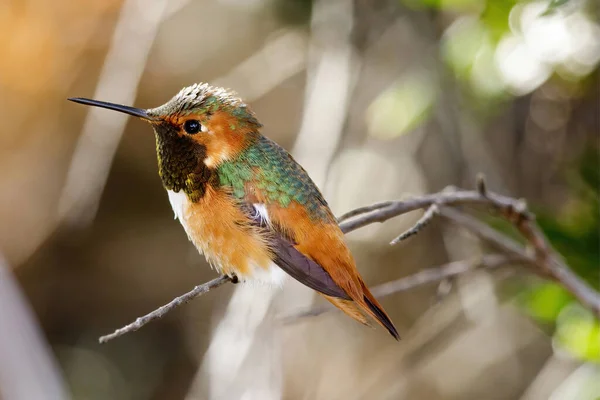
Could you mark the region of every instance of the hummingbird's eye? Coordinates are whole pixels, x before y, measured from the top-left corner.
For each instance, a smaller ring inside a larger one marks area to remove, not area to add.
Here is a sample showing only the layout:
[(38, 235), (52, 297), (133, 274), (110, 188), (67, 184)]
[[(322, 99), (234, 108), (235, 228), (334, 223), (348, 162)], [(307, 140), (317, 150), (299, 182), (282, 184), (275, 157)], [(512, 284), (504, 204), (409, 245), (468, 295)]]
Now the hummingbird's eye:
[(184, 123), (183, 127), (186, 133), (191, 134), (193, 134), (198, 133), (201, 129), (201, 125), (199, 121), (197, 120), (188, 120)]

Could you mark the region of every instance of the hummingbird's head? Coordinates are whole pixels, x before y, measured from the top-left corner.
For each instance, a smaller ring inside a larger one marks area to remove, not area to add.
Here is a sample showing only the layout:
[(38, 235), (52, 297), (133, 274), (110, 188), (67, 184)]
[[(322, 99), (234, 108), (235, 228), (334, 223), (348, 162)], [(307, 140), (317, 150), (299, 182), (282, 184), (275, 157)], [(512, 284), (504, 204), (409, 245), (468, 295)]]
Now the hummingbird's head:
[(258, 130), (261, 126), (254, 114), (235, 93), (222, 88), (214, 87), (204, 83), (187, 86), (166, 103), (158, 107), (145, 110), (106, 102), (81, 98), (68, 99), (82, 104), (114, 110), (138, 117), (150, 123), (155, 131), (160, 174), (167, 189), (179, 190), (189, 185), (190, 176), (205, 168), (214, 169), (227, 160), (234, 158), (258, 137)]
[(183, 88), (168, 102), (158, 107), (147, 110), (147, 114), (157, 122), (152, 122), (159, 142), (162, 136), (175, 135), (188, 138), (205, 149), (206, 157), (203, 161), (209, 167), (214, 167), (227, 160), (233, 158), (242, 151), (257, 134), (258, 130), (261, 126), (254, 114), (236, 93), (219, 87), (214, 87), (204, 83), (199, 83)]

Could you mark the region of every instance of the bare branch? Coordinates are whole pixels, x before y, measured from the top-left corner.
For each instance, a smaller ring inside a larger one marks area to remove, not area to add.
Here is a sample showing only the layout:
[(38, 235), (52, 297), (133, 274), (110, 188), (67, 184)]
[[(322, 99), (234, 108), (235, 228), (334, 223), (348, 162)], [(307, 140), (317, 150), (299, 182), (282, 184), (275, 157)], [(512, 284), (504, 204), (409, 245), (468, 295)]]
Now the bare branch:
[(432, 204), (426, 211), (420, 219), (409, 229), (401, 234), (390, 242), (390, 245), (394, 245), (416, 234), (424, 227), (429, 224), (434, 217), (439, 214), (439, 208), (436, 204)]
[(171, 310), (184, 304), (199, 296), (204, 294), (211, 290), (221, 286), (232, 280), (228, 276), (223, 275), (203, 284), (197, 286), (189, 292), (174, 299), (170, 302), (155, 310), (150, 313), (138, 318), (133, 322), (119, 329), (112, 333), (99, 338), (99, 343), (104, 343), (130, 332), (136, 331), (153, 320), (161, 318)]
[[(471, 231), (509, 255), (488, 255), (478, 260), (466, 260), (453, 262), (441, 267), (429, 269), (407, 277), (378, 286), (373, 289), (373, 294), (379, 297), (413, 288), (431, 282), (438, 282), (467, 272), (479, 266), (490, 269), (513, 262), (522, 263), (529, 266), (533, 272), (543, 277), (552, 279), (561, 285), (596, 315), (600, 317), (600, 294), (575, 274), (552, 248), (534, 220), (534, 216), (528, 211), (525, 201), (496, 194), (487, 190), (483, 178), (478, 177), (478, 191), (444, 191), (403, 201), (388, 201), (350, 211), (339, 218), (341, 230), (346, 233), (376, 222), (382, 222), (405, 213), (419, 209), (427, 209), (424, 215), (413, 227), (393, 241), (395, 243), (416, 233), (437, 214)], [(475, 218), (450, 207), (460, 205), (487, 205), (514, 225), (534, 251), (530, 252), (519, 243)], [(192, 291), (178, 298), (129, 325), (101, 338), (102, 343), (124, 334), (138, 329), (147, 323), (164, 315), (172, 309), (230, 280), (225, 275), (205, 284), (198, 286)], [(317, 308), (289, 317), (294, 319), (301, 316), (322, 314), (327, 308)]]
[[(425, 269), (415, 274), (392, 281), (374, 287), (371, 291), (376, 298), (382, 298), (394, 294), (410, 290), (429, 283), (439, 282), (449, 278), (464, 274), (478, 268), (489, 269), (494, 269), (511, 263), (519, 260), (515, 257), (511, 257), (499, 254), (492, 254), (476, 259), (456, 261), (437, 267)], [(320, 307), (317, 307), (287, 316), (283, 317), (283, 324), (293, 323), (302, 317), (317, 316), (326, 312), (336, 310), (333, 306), (327, 304)]]
[(387, 207), (393, 204), (393, 201), (387, 201), (385, 202), (375, 203), (375, 204), (368, 206), (358, 208), (348, 212), (337, 218), (338, 224), (353, 217), (383, 208)]
[(425, 195), (402, 201), (396, 201), (380, 203), (377, 208), (373, 206), (363, 208), (360, 213), (350, 212), (357, 218), (350, 218), (339, 224), (342, 230), (347, 233), (375, 222), (383, 222), (394, 217), (404, 214), (408, 212), (429, 207), (433, 204), (438, 204), (438, 206), (467, 205), (484, 205), (493, 206), (499, 209), (517, 209), (519, 201), (515, 199), (489, 192), (484, 198), (478, 191), (444, 191), (443, 192)]

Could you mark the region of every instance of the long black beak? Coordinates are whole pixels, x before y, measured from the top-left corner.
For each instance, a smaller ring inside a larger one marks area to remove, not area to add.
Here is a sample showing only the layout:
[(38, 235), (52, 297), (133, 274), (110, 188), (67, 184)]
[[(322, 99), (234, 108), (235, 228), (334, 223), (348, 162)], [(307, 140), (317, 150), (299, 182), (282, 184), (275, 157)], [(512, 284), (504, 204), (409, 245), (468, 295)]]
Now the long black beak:
[(146, 110), (107, 102), (95, 100), (84, 98), (70, 98), (67, 100), (86, 105), (98, 107), (116, 111), (124, 113), (141, 118), (145, 120), (152, 121), (156, 121), (156, 118), (148, 115)]

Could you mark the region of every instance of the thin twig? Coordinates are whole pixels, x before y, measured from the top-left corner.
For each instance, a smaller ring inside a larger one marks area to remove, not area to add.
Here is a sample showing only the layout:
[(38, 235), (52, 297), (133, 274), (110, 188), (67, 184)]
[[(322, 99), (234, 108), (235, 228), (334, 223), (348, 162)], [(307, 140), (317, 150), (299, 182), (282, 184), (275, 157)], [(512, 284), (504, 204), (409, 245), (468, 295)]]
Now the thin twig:
[(337, 218), (338, 224), (353, 217), (383, 208), (388, 207), (396, 202), (390, 201), (386, 201), (384, 202), (376, 203), (372, 205), (358, 208), (348, 212)]
[(173, 309), (184, 304), (201, 295), (206, 293), (211, 290), (221, 286), (232, 280), (228, 276), (223, 275), (210, 281), (195, 287), (189, 292), (174, 299), (170, 302), (153, 311), (150, 313), (138, 318), (133, 322), (119, 329), (112, 333), (99, 338), (99, 343), (104, 343), (130, 332), (136, 331), (148, 323), (156, 319), (162, 318), (166, 314)]
[(398, 236), (390, 242), (390, 245), (395, 245), (400, 242), (416, 234), (423, 228), (430, 223), (435, 216), (439, 214), (439, 208), (436, 204), (432, 204), (426, 211), (420, 219), (410, 228)]
[[(499, 254), (492, 254), (476, 259), (456, 261), (436, 267), (425, 269), (417, 273), (392, 281), (374, 287), (371, 291), (376, 298), (382, 298), (394, 294), (409, 290), (430, 283), (439, 282), (451, 277), (461, 275), (479, 268), (488, 269), (494, 269), (499, 267), (519, 260), (517, 258)], [(336, 310), (333, 306), (326, 304), (325, 305), (289, 315), (282, 318), (284, 324), (296, 322), (298, 319), (311, 316), (317, 316), (326, 312)]]
[(451, 262), (440, 267), (432, 268), (423, 270), (413, 275), (379, 285), (372, 289), (372, 293), (377, 297), (384, 297), (396, 293), (414, 288), (428, 283), (437, 282), (447, 278), (460, 275), (478, 268), (489, 269), (493, 269), (519, 260), (514, 257), (498, 254), (492, 254), (473, 259)]

